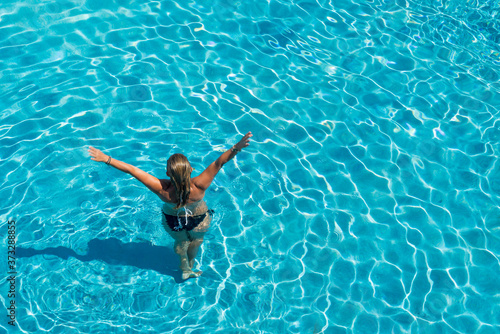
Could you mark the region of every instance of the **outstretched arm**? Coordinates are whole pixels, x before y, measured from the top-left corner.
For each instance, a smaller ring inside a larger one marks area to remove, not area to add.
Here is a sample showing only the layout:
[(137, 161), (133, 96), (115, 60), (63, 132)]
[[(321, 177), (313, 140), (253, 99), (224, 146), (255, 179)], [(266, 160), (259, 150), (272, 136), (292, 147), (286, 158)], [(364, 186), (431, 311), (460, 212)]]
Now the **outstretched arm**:
[(248, 132), (241, 140), (230, 149), (225, 152), (215, 161), (208, 166), (200, 175), (193, 179), (197, 187), (201, 188), (202, 190), (206, 190), (212, 182), (216, 174), (217, 174), (224, 164), (231, 160), (234, 156), (244, 148), (249, 146), (250, 138), (253, 136), (251, 132)]
[(95, 148), (90, 146), (88, 151), (91, 156), (91, 160), (99, 162), (104, 162), (109, 165), (123, 172), (131, 175), (141, 182), (150, 190), (156, 194), (158, 194), (162, 189), (161, 183), (159, 179), (149, 174), (134, 166), (118, 160), (112, 158), (101, 151)]

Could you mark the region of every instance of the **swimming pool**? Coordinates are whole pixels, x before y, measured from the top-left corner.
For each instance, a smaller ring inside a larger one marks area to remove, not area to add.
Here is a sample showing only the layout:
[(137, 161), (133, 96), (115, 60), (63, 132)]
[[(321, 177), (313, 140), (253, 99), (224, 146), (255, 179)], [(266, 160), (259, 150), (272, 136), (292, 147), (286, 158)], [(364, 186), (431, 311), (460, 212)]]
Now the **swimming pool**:
[[(499, 209), (498, 120), (500, 63), (498, 1), (394, 1), (251, 1), (162, 2), (158, 1), (3, 1), (0, 7), (1, 167), (4, 176), (0, 192), (4, 255), (8, 249), (8, 220), (16, 220), (15, 298), (8, 297), (9, 280), (1, 280), (1, 307), (5, 315), (14, 299), (16, 328), (3, 316), (0, 332), (102, 333), (494, 333), (500, 331)], [(160, 201), (134, 179), (90, 161), (86, 151), (88, 144), (162, 178), (169, 154), (184, 151), (198, 173), (247, 131), (254, 132), (252, 145), (223, 168), (205, 199), (216, 215), (197, 260), (203, 276), (181, 283), (171, 240), (161, 227)], [(8, 268), (7, 255), (1, 257), (2, 268)]]

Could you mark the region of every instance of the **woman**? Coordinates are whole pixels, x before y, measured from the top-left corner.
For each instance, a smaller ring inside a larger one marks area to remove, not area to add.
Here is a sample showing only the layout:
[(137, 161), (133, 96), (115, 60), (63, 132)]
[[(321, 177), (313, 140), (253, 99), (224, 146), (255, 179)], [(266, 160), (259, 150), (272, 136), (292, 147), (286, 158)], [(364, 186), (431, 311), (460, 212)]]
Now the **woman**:
[(175, 239), (174, 250), (179, 256), (183, 279), (198, 277), (202, 272), (193, 272), (194, 260), (211, 221), (211, 214), (203, 198), (207, 189), (222, 166), (230, 160), (245, 147), (249, 146), (251, 132), (248, 132), (241, 140), (212, 163), (197, 177), (191, 178), (193, 169), (185, 156), (178, 153), (173, 155), (168, 159), (166, 174), (170, 179), (159, 179), (134, 166), (112, 158), (95, 148), (89, 146), (89, 152), (92, 160), (105, 163), (121, 171), (132, 175), (141, 182), (164, 202), (163, 208), (162, 221), (164, 228)]

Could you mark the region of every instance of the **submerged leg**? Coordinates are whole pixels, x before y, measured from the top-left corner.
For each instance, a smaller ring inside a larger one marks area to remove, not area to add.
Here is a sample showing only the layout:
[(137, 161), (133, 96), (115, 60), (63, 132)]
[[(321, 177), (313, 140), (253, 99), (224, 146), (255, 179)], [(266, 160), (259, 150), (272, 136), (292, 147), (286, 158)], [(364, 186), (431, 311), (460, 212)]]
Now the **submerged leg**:
[(192, 270), (192, 266), (190, 266), (190, 262), (188, 256), (188, 249), (190, 245), (190, 241), (176, 241), (174, 247), (175, 252), (179, 255), (180, 259), (180, 268), (182, 271), (182, 278), (185, 280), (189, 278), (195, 278), (201, 275), (202, 272), (193, 272)]
[(190, 267), (189, 266), (189, 262), (187, 254), (187, 250), (189, 246), (189, 241), (180, 241), (176, 240), (174, 245), (174, 249), (175, 253), (179, 255), (180, 259), (180, 269), (184, 272), (182, 273), (191, 271)]
[(197, 238), (199, 239), (194, 239), (189, 245), (189, 246), (187, 250), (187, 254), (190, 268), (193, 269), (194, 263), (194, 259), (196, 258), (199, 248), (203, 241), (203, 238)]

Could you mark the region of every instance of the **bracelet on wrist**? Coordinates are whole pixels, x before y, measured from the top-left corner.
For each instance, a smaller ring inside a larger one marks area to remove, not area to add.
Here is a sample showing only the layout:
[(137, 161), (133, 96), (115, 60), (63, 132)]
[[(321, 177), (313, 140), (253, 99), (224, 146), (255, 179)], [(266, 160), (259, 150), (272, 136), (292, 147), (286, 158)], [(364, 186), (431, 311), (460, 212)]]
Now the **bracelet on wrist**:
[(104, 162), (108, 165), (109, 165), (111, 161), (112, 157), (111, 159), (111, 156), (108, 156), (108, 158), (107, 162)]
[(231, 149), (232, 152), (236, 152), (237, 153), (241, 151), (242, 150), (237, 149), (233, 146)]

